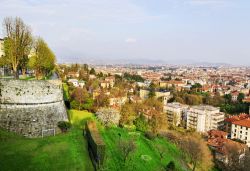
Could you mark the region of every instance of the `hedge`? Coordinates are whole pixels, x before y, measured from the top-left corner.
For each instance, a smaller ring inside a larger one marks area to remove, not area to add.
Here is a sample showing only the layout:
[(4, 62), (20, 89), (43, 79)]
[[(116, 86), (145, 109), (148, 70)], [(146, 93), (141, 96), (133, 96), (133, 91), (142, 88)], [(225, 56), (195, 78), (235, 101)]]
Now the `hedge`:
[(91, 159), (94, 166), (97, 171), (102, 165), (103, 165), (105, 156), (105, 144), (97, 128), (95, 121), (87, 121), (85, 129), (86, 129), (86, 136), (88, 143), (88, 148)]

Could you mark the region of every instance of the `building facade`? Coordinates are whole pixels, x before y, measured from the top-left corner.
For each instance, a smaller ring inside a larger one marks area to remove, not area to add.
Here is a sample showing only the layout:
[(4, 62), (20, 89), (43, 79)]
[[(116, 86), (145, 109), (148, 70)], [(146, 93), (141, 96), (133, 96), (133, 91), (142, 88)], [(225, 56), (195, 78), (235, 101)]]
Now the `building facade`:
[(200, 105), (198, 106), (194, 106), (190, 107), (187, 111), (187, 129), (193, 129), (197, 131), (198, 132), (204, 133), (210, 130), (215, 129), (222, 129), (224, 125), (225, 114), (221, 112), (220, 112), (219, 108), (214, 107), (206, 105)]
[(231, 138), (234, 139), (238, 139), (246, 143), (247, 146), (250, 147), (250, 118), (247, 118), (242, 120), (236, 121), (235, 120), (232, 124), (231, 131)]
[(172, 103), (166, 103), (168, 104), (164, 105), (163, 110), (165, 114), (166, 112), (168, 123), (174, 126), (180, 126), (182, 125), (183, 127), (182, 123), (185, 123), (186, 118), (186, 114), (188, 107), (187, 105), (184, 105), (180, 103), (176, 102)]

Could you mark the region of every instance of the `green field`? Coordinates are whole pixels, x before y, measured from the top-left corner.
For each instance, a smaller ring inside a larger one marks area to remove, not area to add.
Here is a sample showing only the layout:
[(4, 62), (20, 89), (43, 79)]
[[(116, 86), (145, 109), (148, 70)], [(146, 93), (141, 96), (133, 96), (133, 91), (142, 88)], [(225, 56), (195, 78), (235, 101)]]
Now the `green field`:
[[(90, 159), (88, 154), (86, 142), (85, 138), (82, 135), (82, 130), (77, 126), (79, 125), (74, 125), (72, 129), (68, 133), (64, 134), (57, 135), (53, 137), (30, 139), (24, 138), (15, 134), (0, 130), (0, 170), (7, 171), (45, 171), (74, 171), (78, 170), (85, 171), (92, 171), (93, 167)], [(88, 118), (90, 115), (90, 113), (84, 112), (71, 111), (70, 110), (74, 123), (76, 123), (77, 118), (80, 119)], [(77, 114), (74, 116), (74, 112)]]
[[(150, 171), (157, 171), (164, 170), (164, 166), (166, 166), (170, 161), (174, 161), (177, 170), (187, 170), (186, 165), (184, 161), (182, 161), (181, 153), (174, 144), (169, 143), (166, 139), (162, 138), (157, 138), (153, 140), (148, 139), (142, 134), (138, 132), (129, 132), (124, 129), (120, 128), (111, 128), (107, 129), (102, 129), (101, 133), (105, 142), (107, 150), (106, 153), (106, 161), (104, 169), (116, 171), (117, 170), (127, 170)], [(119, 133), (121, 135), (121, 139), (135, 138), (137, 147), (135, 153), (131, 155), (131, 161), (127, 162), (125, 166), (121, 158), (120, 152), (117, 146), (120, 138)], [(158, 151), (156, 146), (161, 147), (165, 152), (164, 156), (161, 162), (160, 155)], [(146, 156), (148, 160), (143, 159), (143, 156)]]

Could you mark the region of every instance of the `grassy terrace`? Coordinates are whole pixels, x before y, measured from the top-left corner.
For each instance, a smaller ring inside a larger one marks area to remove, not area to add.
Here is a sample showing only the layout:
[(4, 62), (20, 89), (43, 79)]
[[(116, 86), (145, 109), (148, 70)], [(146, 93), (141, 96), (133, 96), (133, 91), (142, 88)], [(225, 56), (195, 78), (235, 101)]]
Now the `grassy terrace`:
[[(70, 132), (52, 137), (30, 139), (24, 138), (15, 134), (0, 130), (0, 170), (8, 171), (11, 170), (30, 170), (35, 171), (52, 170), (73, 171), (77, 170), (88, 171), (92, 171), (93, 167), (87, 151), (86, 142), (82, 135), (82, 129), (86, 120), (90, 118), (94, 118), (93, 114), (85, 111), (69, 110), (68, 113), (73, 127)], [(174, 161), (178, 170), (187, 170), (185, 163), (181, 160), (180, 151), (174, 145), (162, 138), (157, 138), (153, 140), (148, 140), (145, 136), (138, 132), (130, 132), (121, 128), (111, 128), (105, 129), (98, 124), (102, 136), (106, 145), (106, 157), (104, 170), (112, 171), (123, 170), (156, 171), (161, 170), (170, 160)], [(136, 139), (137, 148), (135, 152), (131, 157), (131, 160), (124, 168), (117, 144), (120, 138), (118, 134), (121, 134), (121, 139), (127, 139), (133, 137)], [(157, 144), (164, 148), (166, 152), (163, 158), (161, 162), (159, 154), (156, 148)], [(147, 156), (147, 160), (142, 157)]]
[[(87, 151), (86, 141), (82, 135), (82, 131), (76, 123), (69, 133), (57, 135), (53, 137), (30, 139), (24, 138), (15, 134), (0, 130), (0, 170), (7, 171), (13, 170), (24, 171), (55, 171), (59, 170), (64, 171), (74, 171), (79, 170), (88, 171), (92, 171), (93, 167)], [(91, 115), (87, 112), (76, 112), (75, 111), (76, 115), (74, 115), (74, 111), (69, 111), (73, 117), (73, 124), (78, 122), (75, 122), (77, 118), (82, 119)]]

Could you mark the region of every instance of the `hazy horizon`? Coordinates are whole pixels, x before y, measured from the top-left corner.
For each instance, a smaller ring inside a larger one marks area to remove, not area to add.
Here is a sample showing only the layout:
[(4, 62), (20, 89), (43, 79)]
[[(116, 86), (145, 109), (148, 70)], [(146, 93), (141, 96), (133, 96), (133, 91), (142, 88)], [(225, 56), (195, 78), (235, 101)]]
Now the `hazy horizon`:
[[(22, 18), (26, 24), (31, 26), (34, 35), (43, 37), (55, 53), (59, 62), (76, 62), (89, 60), (102, 61), (138, 61), (142, 60), (149, 61), (183, 62), (195, 63), (199, 62), (220, 63), (225, 63), (250, 66), (250, 50), (249, 46), (250, 40), (250, 22), (248, 21), (250, 17), (250, 1), (244, 0), (159, 0), (152, 1), (148, 0), (80, 0), (2, 0), (0, 7), (0, 23), (5, 17), (12, 16), (18, 16)], [(0, 32), (0, 37), (3, 37), (2, 26)]]

